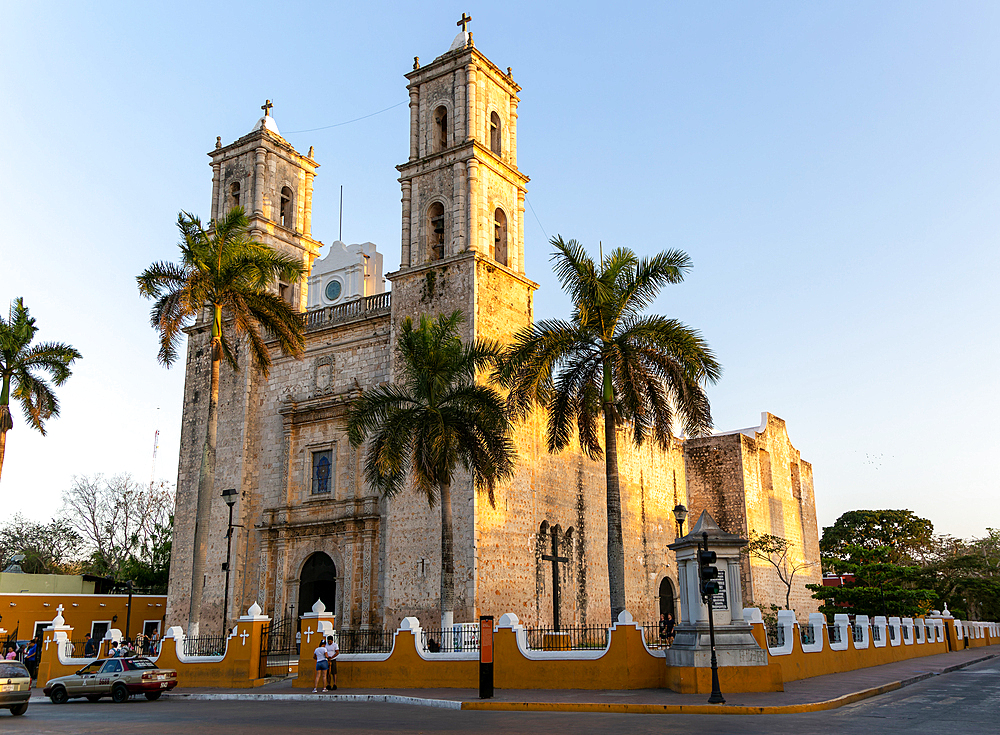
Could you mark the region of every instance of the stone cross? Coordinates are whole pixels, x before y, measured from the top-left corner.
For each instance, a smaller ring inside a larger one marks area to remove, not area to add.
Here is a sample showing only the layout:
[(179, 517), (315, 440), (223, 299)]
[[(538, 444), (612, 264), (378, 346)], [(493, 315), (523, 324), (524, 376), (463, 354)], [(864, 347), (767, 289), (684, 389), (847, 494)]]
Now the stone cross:
[(270, 109), (274, 106), (268, 98), (265, 103), (261, 108), (265, 112), (265, 116), (270, 116)]
[(240, 634), (239, 638), (240, 636), (242, 640), (242, 644), (244, 647), (246, 643), (246, 639), (249, 637), (249, 633), (245, 630)]
[(311, 626), (304, 631), (307, 639), (307, 643), (311, 643), (311, 635), (315, 632), (311, 630)]
[(64, 610), (63, 604), (59, 604), (57, 607), (57, 614), (61, 616)]
[(467, 24), (472, 21), (471, 16), (467, 16), (467, 14), (463, 12), (461, 20), (456, 23), (456, 25), (461, 27), (463, 33), (467, 31)]
[(564, 556), (560, 556), (558, 552), (558, 535), (554, 527), (551, 533), (552, 537), (552, 555), (542, 555), (541, 559), (552, 562), (552, 570), (553, 580), (552, 584), (553, 592), (553, 627), (558, 632), (560, 628), (560, 607), (561, 597), (559, 564), (569, 562), (569, 558)]

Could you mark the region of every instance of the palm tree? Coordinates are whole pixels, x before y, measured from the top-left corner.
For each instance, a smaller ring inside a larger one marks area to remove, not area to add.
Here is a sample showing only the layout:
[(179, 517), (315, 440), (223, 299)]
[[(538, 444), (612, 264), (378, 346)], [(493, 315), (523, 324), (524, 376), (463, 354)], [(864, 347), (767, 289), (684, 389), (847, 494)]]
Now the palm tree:
[(454, 565), (451, 491), (455, 468), (460, 464), (472, 473), (477, 490), (487, 492), (490, 505), (495, 504), (495, 485), (513, 476), (515, 451), (503, 398), (491, 387), (476, 383), (476, 372), (492, 366), (501, 348), (495, 343), (479, 339), (471, 345), (463, 344), (456, 331), (463, 318), (460, 311), (432, 320), (423, 315), (417, 329), (409, 317), (403, 321), (397, 347), (400, 360), (401, 382), (372, 388), (359, 397), (350, 408), (347, 433), (354, 447), (370, 440), (364, 464), (365, 481), (387, 498), (395, 497), (405, 488), (407, 476), (432, 507), (440, 501), (441, 519), (441, 576), (440, 599), (442, 630), (452, 626), (454, 606)]
[[(639, 447), (649, 438), (664, 450), (669, 447), (675, 420), (689, 436), (707, 433), (712, 425), (710, 406), (702, 385), (718, 380), (722, 370), (701, 334), (676, 320), (643, 313), (665, 284), (681, 282), (692, 262), (684, 252), (672, 249), (641, 260), (629, 249), (619, 247), (596, 265), (578, 241), (552, 238), (554, 271), (574, 304), (570, 320), (544, 320), (517, 333), (493, 377), (509, 390), (508, 403), (513, 415), (524, 418), (536, 404), (544, 407), (548, 413), (547, 440), (549, 452), (560, 452), (571, 440), (575, 423), (582, 450), (592, 459), (606, 458), (608, 544), (607, 548), (611, 614), (614, 621), (625, 606), (624, 559), (617, 448), (617, 428), (629, 427), (633, 443)], [(598, 418), (604, 422), (604, 450), (599, 440)]]
[(248, 218), (241, 207), (233, 207), (225, 217), (204, 227), (197, 217), (181, 211), (177, 222), (181, 235), (179, 264), (163, 261), (152, 264), (137, 279), (141, 296), (156, 300), (151, 311), (151, 324), (160, 334), (159, 362), (168, 367), (177, 359), (177, 349), (184, 332), (203, 312), (209, 312), (212, 320), (208, 359), (212, 362), (207, 432), (203, 447), (198, 485), (188, 635), (198, 636), (208, 541), (208, 524), (214, 492), (220, 367), (223, 358), (235, 370), (239, 369), (232, 338), (244, 339), (254, 365), (266, 378), (272, 360), (262, 332), (266, 330), (285, 354), (300, 355), (304, 347), (302, 319), (286, 302), (270, 291), (276, 279), (292, 282), (301, 279), (306, 269), (302, 262), (251, 238)]
[(0, 407), (0, 471), (2, 471), (7, 431), (14, 428), (9, 405), (13, 385), (13, 397), (20, 403), (27, 422), (45, 436), (45, 420), (59, 415), (59, 404), (51, 385), (38, 372), (48, 373), (54, 386), (61, 386), (71, 375), (70, 365), (82, 356), (74, 347), (63, 343), (49, 342), (32, 345), (32, 341), (38, 329), (20, 297), (13, 302), (6, 322), (0, 315)]

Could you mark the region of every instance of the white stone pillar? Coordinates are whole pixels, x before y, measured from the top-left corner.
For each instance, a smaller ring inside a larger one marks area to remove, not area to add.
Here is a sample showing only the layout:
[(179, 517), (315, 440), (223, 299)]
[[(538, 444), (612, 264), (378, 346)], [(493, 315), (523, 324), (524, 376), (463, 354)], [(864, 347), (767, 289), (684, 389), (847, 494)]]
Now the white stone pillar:
[(305, 235), (311, 237), (311, 222), (312, 202), (315, 174), (311, 172), (306, 172), (305, 193), (305, 202), (303, 216), (303, 223), (302, 230)]
[(220, 216), (220, 200), (221, 176), (221, 163), (212, 163), (213, 176), (212, 181), (212, 199), (211, 218), (216, 221)]
[(401, 267), (410, 267), (411, 263), (411, 245), (410, 241), (411, 235), (411, 181), (405, 180), (401, 182), (402, 193), (401, 197), (402, 207), (401, 227), (402, 231), (401, 238)]
[(467, 227), (468, 237), (468, 249), (474, 251), (480, 251), (479, 232), (479, 170), (479, 164), (476, 158), (468, 159), (468, 190), (469, 194), (467, 210), (469, 214), (469, 219)]
[(410, 149), (409, 160), (413, 161), (419, 156), (419, 89), (415, 86), (410, 89), (410, 99), (409, 103), (410, 113)]
[(471, 63), (467, 69), (467, 81), (466, 85), (467, 95), (467, 135), (466, 140), (473, 140), (476, 136), (478, 84), (477, 75), (477, 68)]
[(266, 158), (266, 149), (260, 146), (256, 151), (254, 186), (254, 206), (253, 213), (263, 216), (264, 192), (264, 178)]
[(524, 275), (526, 266), (525, 263), (524, 240), (525, 220), (525, 191), (518, 188), (517, 199), (517, 258), (515, 270)]
[(510, 100), (510, 109), (508, 131), (508, 141), (509, 163), (512, 167), (517, 168), (517, 139), (516, 134), (518, 114), (517, 113), (517, 107), (518, 103), (517, 98), (511, 95)]

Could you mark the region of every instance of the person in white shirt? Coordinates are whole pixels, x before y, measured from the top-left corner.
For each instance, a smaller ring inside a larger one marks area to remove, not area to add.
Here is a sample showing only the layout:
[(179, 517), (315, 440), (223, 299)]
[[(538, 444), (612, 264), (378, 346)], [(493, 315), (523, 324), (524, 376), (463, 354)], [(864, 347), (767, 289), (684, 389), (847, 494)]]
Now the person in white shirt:
[(329, 666), (327, 654), (327, 650), (321, 639), (320, 644), (314, 651), (314, 658), (316, 661), (316, 670), (313, 693), (317, 692), (320, 682), (323, 681), (324, 685), (323, 692), (328, 691), (324, 684)]
[(339, 655), (339, 646), (334, 640), (333, 636), (327, 636), (327, 642), (325, 648), (329, 664), (329, 668), (327, 672), (328, 680), (333, 683), (329, 685), (329, 689), (333, 690), (337, 690), (337, 664), (336, 659)]

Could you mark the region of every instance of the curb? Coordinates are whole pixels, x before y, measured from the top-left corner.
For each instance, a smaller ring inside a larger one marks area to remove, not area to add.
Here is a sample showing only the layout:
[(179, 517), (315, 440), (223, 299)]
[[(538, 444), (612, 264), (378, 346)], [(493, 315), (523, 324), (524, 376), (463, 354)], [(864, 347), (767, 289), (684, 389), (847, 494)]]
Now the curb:
[[(909, 686), (932, 677), (950, 673), (1000, 656), (1000, 654), (991, 654), (947, 667), (938, 672), (928, 672), (904, 679), (819, 702), (785, 705), (726, 705), (690, 704), (668, 705), (621, 703), (515, 702), (464, 701), (381, 694), (326, 694), (210, 693), (165, 693), (161, 699), (200, 701), (264, 701), (291, 702), (316, 701), (398, 704), (456, 710), (481, 711), (538, 712), (600, 713), (621, 714), (686, 714), (743, 715), (795, 714), (831, 710)], [(48, 698), (32, 696), (30, 703), (48, 703)]]

